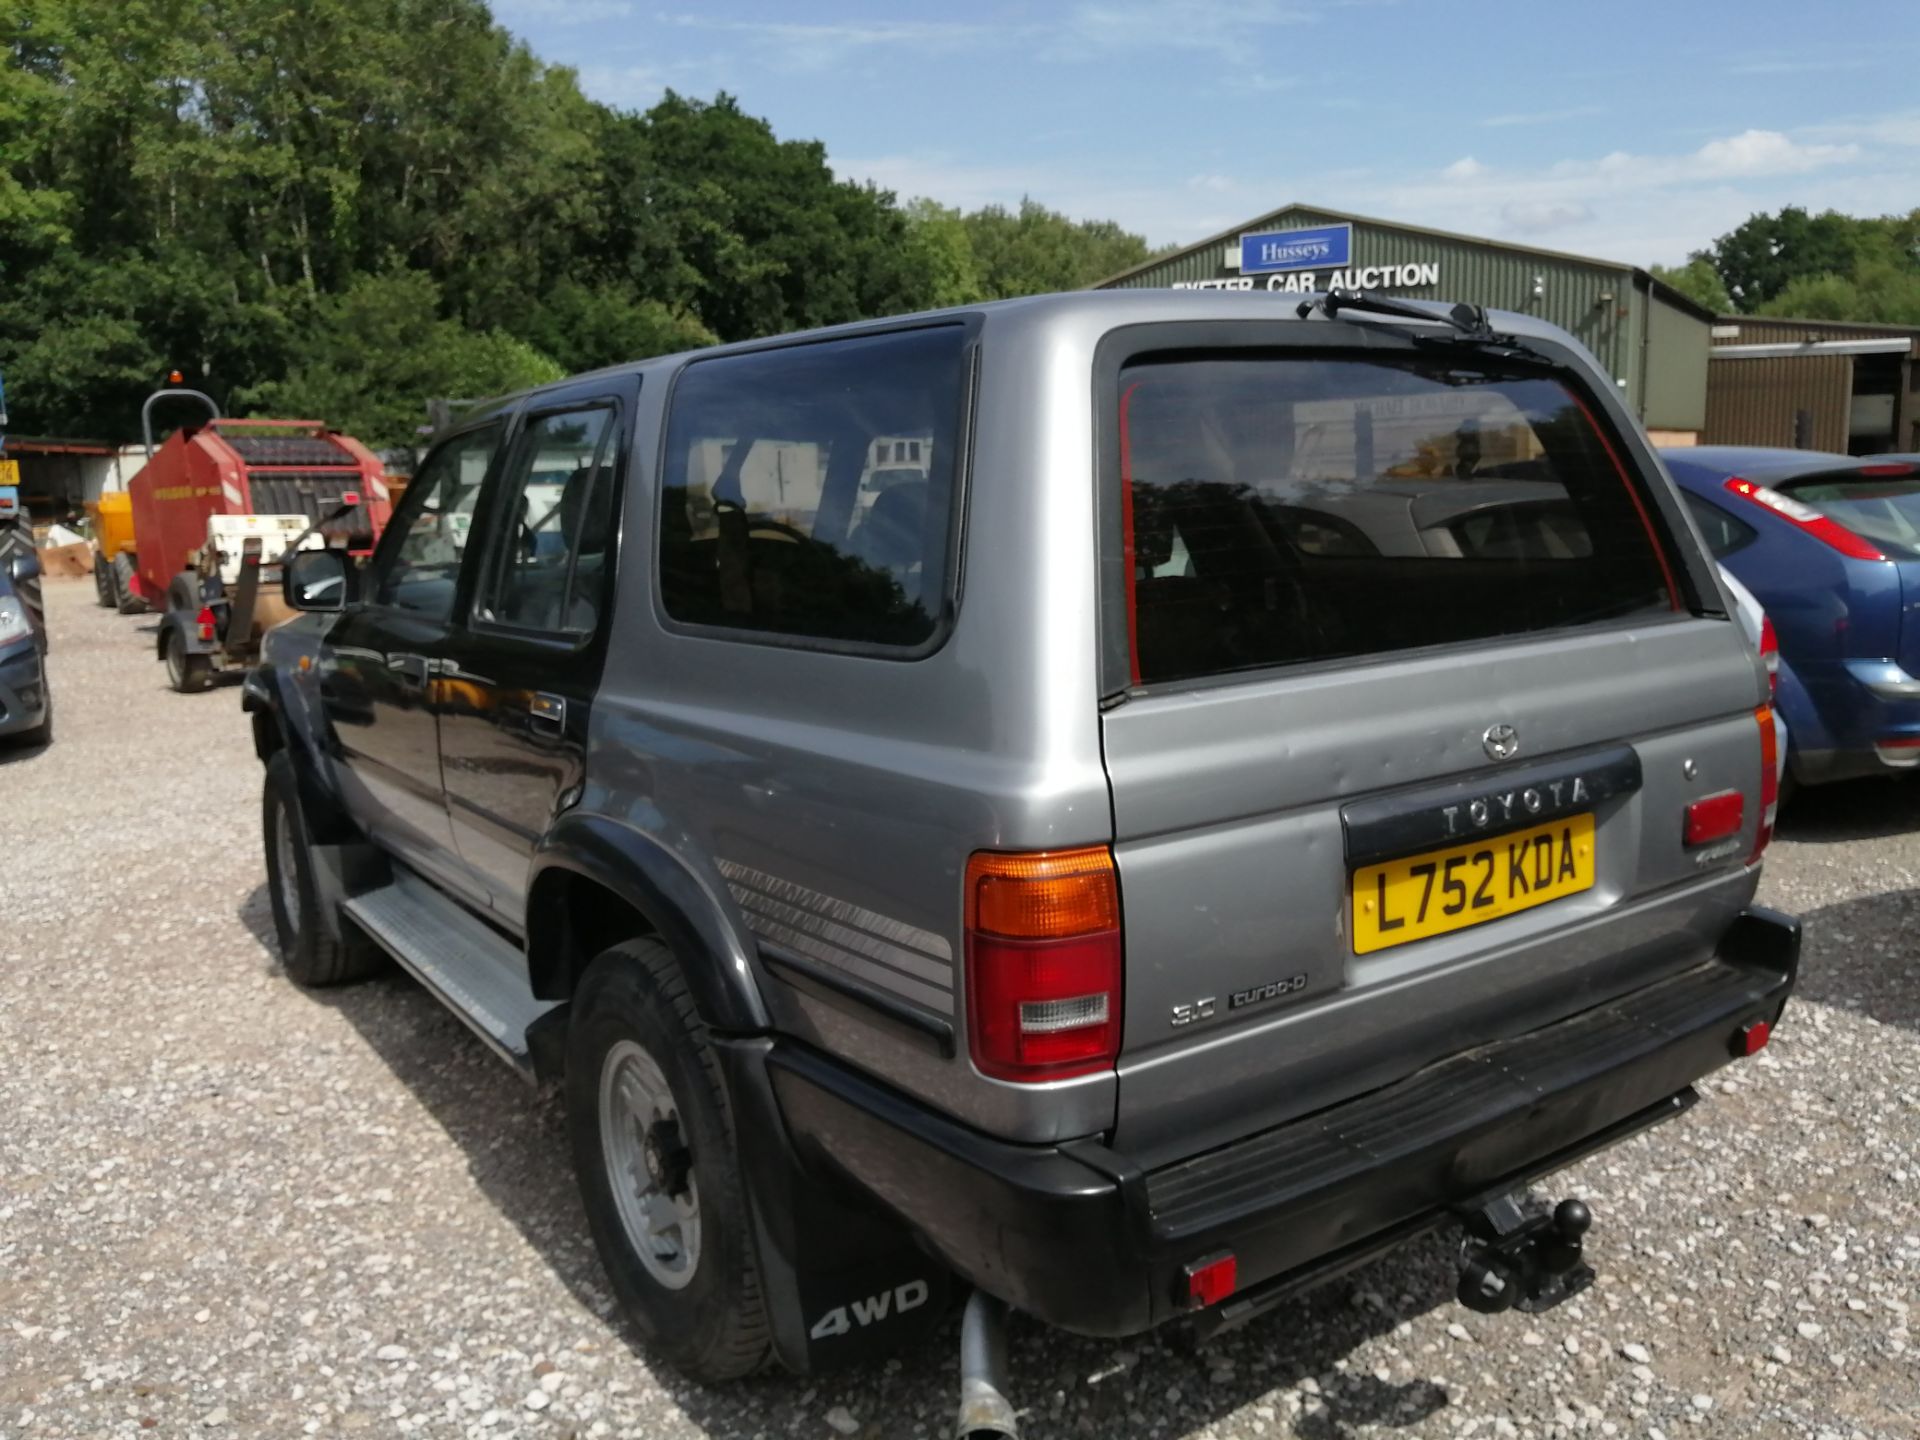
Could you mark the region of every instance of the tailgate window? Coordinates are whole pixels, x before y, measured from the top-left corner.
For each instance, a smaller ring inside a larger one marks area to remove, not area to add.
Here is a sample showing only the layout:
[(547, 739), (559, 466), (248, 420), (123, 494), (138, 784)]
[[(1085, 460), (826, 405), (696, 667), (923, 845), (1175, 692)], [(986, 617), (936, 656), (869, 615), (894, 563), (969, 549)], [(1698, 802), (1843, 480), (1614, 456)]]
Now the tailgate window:
[(1389, 360), (1248, 354), (1216, 357), (1181, 355), (1132, 363), (1121, 370), (1118, 438), (1129, 637), (1135, 683), (1195, 677), (1652, 616), (1679, 608), (1678, 594), (1649, 503), (1578, 396), (1550, 373), (1478, 358)]
[(1887, 466), (1832, 473), (1788, 482), (1775, 482), (1773, 488), (1806, 505), (1845, 528), (1876, 543), (1895, 559), (1920, 559), (1920, 476), (1915, 476), (1904, 466)]

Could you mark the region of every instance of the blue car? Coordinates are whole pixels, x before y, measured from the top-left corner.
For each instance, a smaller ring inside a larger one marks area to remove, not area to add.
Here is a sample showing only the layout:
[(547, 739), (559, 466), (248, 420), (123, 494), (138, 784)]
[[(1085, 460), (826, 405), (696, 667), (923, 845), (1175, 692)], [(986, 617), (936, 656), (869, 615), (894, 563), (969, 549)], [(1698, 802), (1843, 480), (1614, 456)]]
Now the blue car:
[(35, 583), (41, 574), (38, 558), (30, 551), (13, 553), (0, 570), (0, 742), (41, 743), (51, 739), (52, 705), (45, 672), (44, 656), (46, 647), (44, 623), (38, 607)]
[(1906, 461), (1755, 447), (1696, 447), (1661, 451), (1715, 557), (1759, 598), (1772, 624), (1780, 655), (1775, 697), (1789, 736), (1788, 774), (1796, 784), (1813, 784), (1920, 768), (1920, 516), (1920, 468)]

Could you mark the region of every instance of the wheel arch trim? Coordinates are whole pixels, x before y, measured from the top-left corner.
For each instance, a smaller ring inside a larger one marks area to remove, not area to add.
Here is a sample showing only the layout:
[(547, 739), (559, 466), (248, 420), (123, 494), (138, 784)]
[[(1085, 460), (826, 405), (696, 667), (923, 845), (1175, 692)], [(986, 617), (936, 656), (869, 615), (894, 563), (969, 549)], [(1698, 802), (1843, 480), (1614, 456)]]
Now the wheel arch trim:
[(758, 1033), (772, 1028), (750, 939), (733, 921), (718, 896), (680, 856), (648, 834), (607, 816), (576, 814), (563, 817), (536, 846), (530, 871), (526, 915), (530, 977), (536, 996), (564, 1000), (567, 978), (556, 957), (542, 960), (540, 937), (562, 934), (565, 921), (562, 905), (567, 877), (582, 878), (604, 888), (645, 919), (676, 956), (703, 1019), (714, 1029), (731, 1033)]
[(262, 720), (274, 726), (281, 738), (281, 745), (294, 756), (300, 798), (309, 830), (317, 844), (346, 844), (364, 839), (333, 782), (324, 739), (313, 733), (314, 711), (299, 695), (289, 695), (290, 680), (270, 662), (264, 662), (247, 671), (242, 687), (241, 708), (254, 720), (254, 743), (257, 756), (264, 765), (272, 755), (264, 736)]

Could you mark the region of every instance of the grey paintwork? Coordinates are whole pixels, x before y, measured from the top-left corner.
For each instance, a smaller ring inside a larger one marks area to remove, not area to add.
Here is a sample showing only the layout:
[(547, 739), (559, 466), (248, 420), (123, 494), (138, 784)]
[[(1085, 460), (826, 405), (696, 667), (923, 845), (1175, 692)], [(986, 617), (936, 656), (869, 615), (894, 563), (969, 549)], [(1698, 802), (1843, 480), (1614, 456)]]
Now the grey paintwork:
[[(1160, 1163), (1402, 1075), (1427, 1059), (1531, 1028), (1667, 974), (1702, 956), (1752, 894), (1757, 876), (1744, 862), (1758, 810), (1754, 710), (1765, 688), (1676, 501), (1661, 496), (1700, 615), (1149, 689), (1102, 709), (1103, 624), (1097, 505), (1096, 349), (1119, 328), (1194, 321), (1255, 325), (1278, 342), (1368, 343), (1367, 320), (1295, 319), (1296, 297), (1122, 290), (1011, 302), (974, 311), (980, 349), (959, 600), (945, 641), (918, 659), (858, 656), (675, 631), (662, 622), (650, 572), (659, 502), (653, 476), (674, 376), (690, 357), (646, 361), (632, 431), (605, 671), (593, 705), (582, 793), (572, 813), (622, 835), (696, 907), (725, 981), (748, 997), (744, 1008), (986, 1131), (1034, 1141), (1105, 1132), (1141, 1163)], [(1351, 952), (1340, 806), (1350, 799), (1491, 770), (1480, 737), (1495, 722), (1515, 726), (1527, 761), (1630, 741), (1642, 760), (1643, 787), (1601, 807), (1598, 886), (1587, 894), (1464, 932), (1363, 957)], [(971, 852), (1113, 843), (1121, 872), (1127, 957), (1124, 1051), (1118, 1071), (1035, 1087), (983, 1078), (967, 1059), (961, 875)], [(755, 935), (958, 1030), (952, 1056), (846, 998), (788, 983), (761, 961)], [(1592, 358), (1551, 325), (1503, 313), (1494, 324), (1562, 350), (1622, 435), (1628, 460), (1666, 487), (1659, 465)], [(1746, 794), (1748, 822), (1735, 853), (1703, 866), (1679, 844), (1684, 803), (1724, 787)], [(1183, 1029), (1169, 1023), (1174, 1005), (1300, 975), (1299, 989)]]
[[(949, 1059), (842, 1004), (758, 974), (777, 1023), (984, 1128), (1035, 1141), (1109, 1129), (1128, 1152), (1154, 1163), (1402, 1074), (1425, 1059), (1555, 1018), (1695, 961), (1754, 890), (1744, 853), (1705, 874), (1679, 847), (1680, 812), (1686, 798), (1741, 787), (1757, 813), (1753, 711), (1764, 683), (1734, 626), (1712, 616), (1292, 671), (1136, 696), (1101, 716), (1095, 510), (1094, 349), (1114, 328), (1159, 321), (1252, 320), (1322, 336), (1265, 296), (1136, 292), (1018, 302), (984, 310), (962, 597), (946, 644), (915, 662), (856, 657), (673, 633), (662, 625), (637, 557), (652, 553), (656, 494), (644, 483), (627, 489), (616, 625), (590, 738), (586, 806), (653, 835), (730, 908), (740, 934), (823, 936), (837, 908), (866, 913), (856, 935), (891, 925), (926, 937), (903, 955), (853, 955), (848, 932), (806, 953), (965, 1025), (960, 876), (971, 851), (1117, 842), (1126, 924), (1125, 1050), (1118, 1074), (1027, 1088), (981, 1078), (960, 1049)], [(1631, 739), (1647, 764), (1644, 788), (1601, 816), (1601, 885), (1590, 894), (1473, 930), (1364, 958), (1349, 951), (1339, 803), (1354, 796), (1488, 768), (1479, 737), (1496, 720), (1517, 725), (1527, 759)], [(1180, 1032), (1168, 1023), (1174, 1003), (1305, 973), (1305, 990)], [(669, 385), (648, 377), (635, 453), (656, 455)], [(760, 894), (785, 886), (787, 908), (774, 913), (736, 878), (751, 871)], [(1495, 324), (1568, 344), (1553, 328), (1503, 314)], [(1587, 383), (1610, 404), (1606, 377), (1590, 369)], [(1634, 458), (1660, 474), (1635, 434)]]

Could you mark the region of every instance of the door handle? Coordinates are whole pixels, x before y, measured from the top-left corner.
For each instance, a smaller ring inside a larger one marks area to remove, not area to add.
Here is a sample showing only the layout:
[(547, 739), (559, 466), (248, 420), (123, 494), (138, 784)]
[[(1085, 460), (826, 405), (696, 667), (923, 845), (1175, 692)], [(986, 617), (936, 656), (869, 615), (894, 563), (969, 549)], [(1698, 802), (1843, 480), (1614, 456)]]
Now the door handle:
[(387, 662), (389, 669), (398, 672), (404, 682), (418, 688), (424, 688), (432, 667), (427, 658), (418, 654), (397, 653), (388, 655)]
[(531, 698), (529, 706), (530, 727), (534, 734), (557, 737), (564, 733), (566, 716), (566, 702), (564, 697), (543, 692), (537, 692)]

